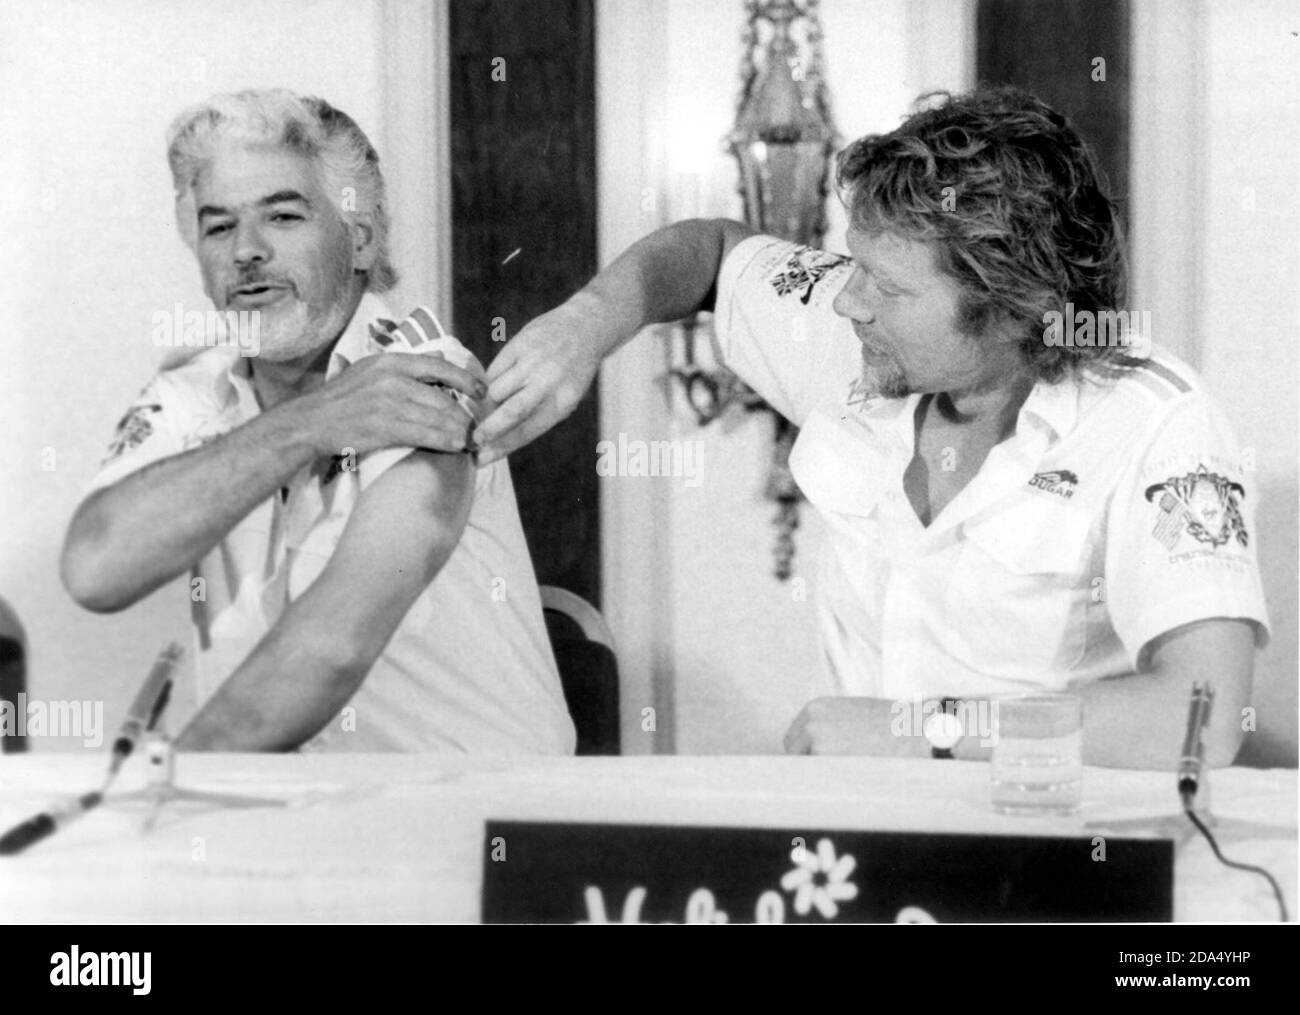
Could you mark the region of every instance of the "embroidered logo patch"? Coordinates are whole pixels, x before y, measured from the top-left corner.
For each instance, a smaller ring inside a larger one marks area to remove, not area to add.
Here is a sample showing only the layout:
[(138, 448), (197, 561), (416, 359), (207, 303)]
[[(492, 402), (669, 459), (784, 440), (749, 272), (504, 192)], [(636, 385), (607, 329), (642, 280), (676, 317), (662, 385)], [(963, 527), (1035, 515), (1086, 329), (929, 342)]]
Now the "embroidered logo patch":
[(117, 425), (105, 461), (112, 460), (144, 443), (153, 432), (153, 425), (149, 417), (163, 408), (160, 404), (138, 404), (131, 407)]
[(778, 295), (783, 297), (800, 293), (800, 302), (807, 305), (818, 282), (834, 269), (850, 261), (847, 257), (827, 253), (805, 245), (797, 248), (791, 253), (783, 268), (769, 280)]
[(1078, 475), (1067, 469), (1035, 473), (1028, 482), (1031, 487), (1069, 499), (1073, 496), (1078, 482)]
[(1158, 496), (1160, 513), (1153, 531), (1154, 537), (1169, 550), (1173, 549), (1185, 531), (1199, 542), (1216, 549), (1234, 538), (1245, 548), (1249, 543), (1239, 504), (1245, 493), (1242, 486), (1206, 469), (1204, 465), (1199, 465), (1195, 471), (1149, 486), (1145, 492), (1146, 501), (1154, 502)]

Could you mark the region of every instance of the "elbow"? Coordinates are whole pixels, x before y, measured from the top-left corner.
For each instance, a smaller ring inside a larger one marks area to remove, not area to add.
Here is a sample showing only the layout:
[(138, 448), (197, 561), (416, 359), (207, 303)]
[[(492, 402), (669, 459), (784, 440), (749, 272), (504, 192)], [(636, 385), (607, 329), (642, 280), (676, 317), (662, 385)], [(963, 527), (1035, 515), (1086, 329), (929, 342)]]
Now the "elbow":
[(304, 627), (295, 632), (288, 632), (286, 667), (311, 674), (317, 683), (318, 691), (328, 700), (344, 703), (354, 694), (374, 663), (380, 651), (372, 651), (366, 633), (348, 629), (347, 625), (336, 625)]
[(102, 560), (102, 554), (97, 550), (93, 540), (78, 532), (75, 521), (65, 540), (60, 559), (60, 575), (63, 586), (74, 601), (91, 612), (106, 614), (118, 612), (131, 605), (132, 601), (113, 586)]

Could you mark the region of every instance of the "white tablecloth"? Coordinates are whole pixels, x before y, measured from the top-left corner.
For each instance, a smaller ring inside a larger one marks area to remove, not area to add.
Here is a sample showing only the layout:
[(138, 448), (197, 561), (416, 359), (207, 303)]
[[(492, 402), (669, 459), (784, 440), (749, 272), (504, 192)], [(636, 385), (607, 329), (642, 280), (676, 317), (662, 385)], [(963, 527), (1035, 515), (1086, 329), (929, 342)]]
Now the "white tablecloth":
[[(1005, 818), (990, 811), (988, 765), (970, 762), (857, 758), (718, 757), (644, 757), (485, 761), (427, 755), (182, 755), (177, 762), (178, 787), (284, 801), (286, 805), (242, 808), (180, 802), (167, 803), (152, 831), (141, 831), (148, 807), (121, 797), (146, 785), (146, 762), (133, 757), (106, 803), (17, 857), (0, 858), (0, 921), (14, 923), (478, 921), (485, 819), (928, 831), (984, 834), (1149, 835), (1171, 830), (1180, 840), (1175, 863), (1175, 918), (1183, 922), (1277, 920), (1276, 904), (1264, 878), (1220, 865), (1205, 842), (1178, 816), (1173, 774), (1086, 769), (1082, 813), (1070, 818)], [(1230, 859), (1266, 866), (1281, 882), (1293, 920), (1296, 907), (1297, 772), (1238, 768), (1212, 773), (1211, 800), (1220, 845)], [(104, 756), (32, 754), (0, 756), (0, 831), (59, 801), (94, 788), (104, 771)]]

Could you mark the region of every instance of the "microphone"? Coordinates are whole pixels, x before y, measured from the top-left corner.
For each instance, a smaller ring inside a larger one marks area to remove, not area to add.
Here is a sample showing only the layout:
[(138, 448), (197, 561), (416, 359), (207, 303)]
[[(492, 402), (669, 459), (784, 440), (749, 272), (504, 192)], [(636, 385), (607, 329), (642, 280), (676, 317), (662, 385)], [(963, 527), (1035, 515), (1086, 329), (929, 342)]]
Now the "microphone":
[(169, 697), (172, 683), (172, 673), (184, 650), (174, 641), (161, 652), (127, 712), (126, 718), (113, 745), (109, 766), (108, 780), (112, 780), (134, 748), (136, 742), (144, 731), (152, 729), (160, 717)]
[(52, 834), (61, 826), (102, 803), (103, 793), (97, 791), (82, 795), (61, 808), (44, 812), (13, 828), (0, 837), (0, 856), (14, 855)]
[(1203, 730), (1208, 725), (1213, 699), (1213, 691), (1209, 683), (1196, 682), (1193, 686), (1189, 707), (1187, 728), (1177, 772), (1178, 780), (1178, 790), (1185, 808), (1190, 810), (1192, 801), (1198, 789), (1204, 765), (1204, 753)]
[(10, 829), (0, 836), (0, 856), (15, 855), (52, 834), (60, 828), (103, 802), (104, 794), (142, 733), (155, 727), (167, 703), (172, 685), (172, 672), (184, 652), (174, 641), (161, 652), (127, 712), (127, 716), (113, 745), (108, 774), (100, 790), (82, 795), (57, 808), (52, 808)]

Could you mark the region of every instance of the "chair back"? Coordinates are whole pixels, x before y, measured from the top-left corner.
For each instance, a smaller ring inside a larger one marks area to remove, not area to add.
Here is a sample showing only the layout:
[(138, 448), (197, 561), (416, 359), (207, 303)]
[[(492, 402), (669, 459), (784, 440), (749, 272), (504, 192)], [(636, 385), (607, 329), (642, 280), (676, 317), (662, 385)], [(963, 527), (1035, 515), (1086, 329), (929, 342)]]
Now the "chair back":
[[(25, 706), (27, 641), (25, 633), (14, 611), (4, 599), (0, 597), (0, 703), (8, 703), (13, 711), (3, 709), (11, 714), (16, 722), (20, 706)], [(0, 753), (18, 753), (28, 750), (26, 735), (18, 736), (16, 724), (13, 733), (9, 733), (8, 723), (0, 716)]]
[(568, 709), (575, 725), (578, 755), (615, 755), (620, 754), (619, 693), (617, 661), (612, 633), (596, 608), (576, 594), (554, 586), (540, 586), (545, 620)]

